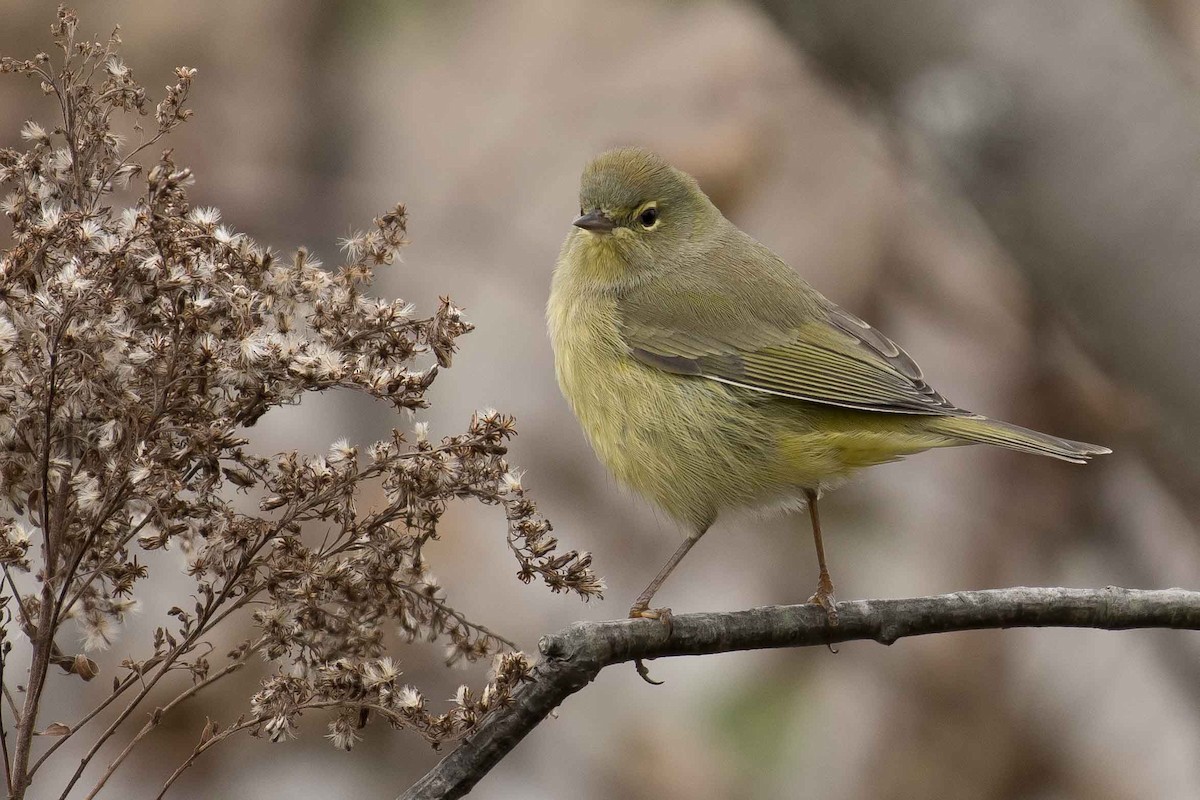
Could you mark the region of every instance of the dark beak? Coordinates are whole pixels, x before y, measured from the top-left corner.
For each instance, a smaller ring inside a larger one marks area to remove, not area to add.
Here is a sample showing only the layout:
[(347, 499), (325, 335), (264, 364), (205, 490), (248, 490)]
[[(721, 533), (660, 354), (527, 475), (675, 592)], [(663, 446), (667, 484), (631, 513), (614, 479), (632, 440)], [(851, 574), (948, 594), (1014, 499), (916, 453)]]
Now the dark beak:
[(612, 220), (605, 216), (600, 209), (595, 209), (581, 216), (574, 220), (573, 225), (582, 229), (597, 233), (607, 233), (612, 231), (615, 226)]

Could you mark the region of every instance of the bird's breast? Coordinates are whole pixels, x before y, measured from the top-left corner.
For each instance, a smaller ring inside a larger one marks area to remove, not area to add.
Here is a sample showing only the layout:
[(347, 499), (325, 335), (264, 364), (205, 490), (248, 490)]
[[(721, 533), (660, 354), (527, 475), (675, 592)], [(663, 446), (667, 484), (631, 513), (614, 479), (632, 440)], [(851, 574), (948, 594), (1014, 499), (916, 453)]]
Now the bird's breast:
[(607, 462), (607, 453), (628, 435), (628, 426), (624, 421), (630, 411), (627, 400), (636, 387), (629, 373), (630, 359), (625, 352), (618, 328), (615, 300), (602, 295), (581, 291), (570, 285), (559, 285), (557, 281), (549, 304), (548, 320), (555, 361), (556, 376), (561, 389), (595, 448)]
[[(763, 462), (763, 434), (730, 397), (728, 387), (705, 379), (669, 374), (642, 364), (628, 354), (618, 326), (616, 299), (576, 288), (569, 280), (557, 279), (548, 308), (548, 323), (554, 350), (557, 380), (597, 455), (619, 481), (655, 501), (674, 516), (695, 526), (707, 525), (720, 507), (741, 504), (749, 478), (743, 464)], [(749, 460), (731, 459), (731, 455), (750, 456)]]

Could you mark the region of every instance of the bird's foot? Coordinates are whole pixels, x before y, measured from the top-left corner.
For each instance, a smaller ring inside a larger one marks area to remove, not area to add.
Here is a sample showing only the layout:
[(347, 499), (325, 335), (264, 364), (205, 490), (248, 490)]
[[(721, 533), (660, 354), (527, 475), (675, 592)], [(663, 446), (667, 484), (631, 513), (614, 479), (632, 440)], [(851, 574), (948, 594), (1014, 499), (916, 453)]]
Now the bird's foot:
[(669, 633), (671, 627), (672, 613), (671, 608), (649, 608), (644, 605), (639, 605), (635, 604), (629, 611), (629, 619), (649, 619), (660, 620), (666, 625)]
[(819, 605), (825, 609), (830, 627), (838, 624), (837, 600), (833, 593), (834, 587), (831, 579), (827, 572), (823, 572), (819, 578), (817, 591), (808, 599), (806, 603)]
[[(664, 626), (669, 637), (672, 629), (672, 612), (670, 608), (662, 608), (652, 609), (643, 604), (635, 604), (630, 610), (629, 619), (642, 619), (659, 620)], [(651, 679), (648, 669), (645, 665), (643, 660), (639, 658), (634, 663), (638, 674), (643, 680), (652, 685), (660, 685), (664, 682)]]

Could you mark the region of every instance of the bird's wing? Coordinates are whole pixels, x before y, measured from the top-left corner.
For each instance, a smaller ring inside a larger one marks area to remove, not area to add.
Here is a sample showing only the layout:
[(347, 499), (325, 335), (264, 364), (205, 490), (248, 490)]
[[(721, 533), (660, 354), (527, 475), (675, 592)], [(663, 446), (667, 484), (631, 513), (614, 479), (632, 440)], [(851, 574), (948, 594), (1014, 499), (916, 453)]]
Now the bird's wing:
[(784, 272), (774, 269), (749, 275), (756, 283), (756, 301), (740, 300), (729, 293), (727, 281), (714, 281), (710, 270), (698, 280), (661, 281), (632, 292), (618, 302), (620, 330), (630, 354), (643, 363), (673, 373), (698, 376), (770, 394), (829, 405), (881, 412), (965, 417), (971, 413), (955, 407), (924, 381), (920, 368), (904, 350), (863, 321), (809, 289), (781, 262)]

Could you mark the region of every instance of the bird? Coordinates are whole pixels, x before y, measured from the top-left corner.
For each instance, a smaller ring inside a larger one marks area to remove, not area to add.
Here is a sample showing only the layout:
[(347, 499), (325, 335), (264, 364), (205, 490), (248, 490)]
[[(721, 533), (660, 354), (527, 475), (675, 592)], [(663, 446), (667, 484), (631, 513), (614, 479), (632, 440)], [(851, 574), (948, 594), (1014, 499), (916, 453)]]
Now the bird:
[(655, 503), (686, 528), (687, 537), (632, 605), (629, 617), (670, 620), (670, 608), (650, 608), (655, 593), (722, 512), (736, 508), (807, 507), (818, 565), (817, 588), (808, 601), (824, 608), (829, 625), (838, 624), (836, 590), (827, 565), (817, 500), (861, 469), (935, 448), (981, 443), (1078, 463), (1112, 451), (1107, 447), (1056, 437), (959, 408), (928, 384), (914, 359), (890, 338), (820, 294), (780, 257), (727, 220), (690, 176), (647, 149), (626, 146), (600, 154), (585, 167), (580, 181), (580, 208), (558, 256), (546, 310), (558, 384), (598, 457), (619, 481)]

